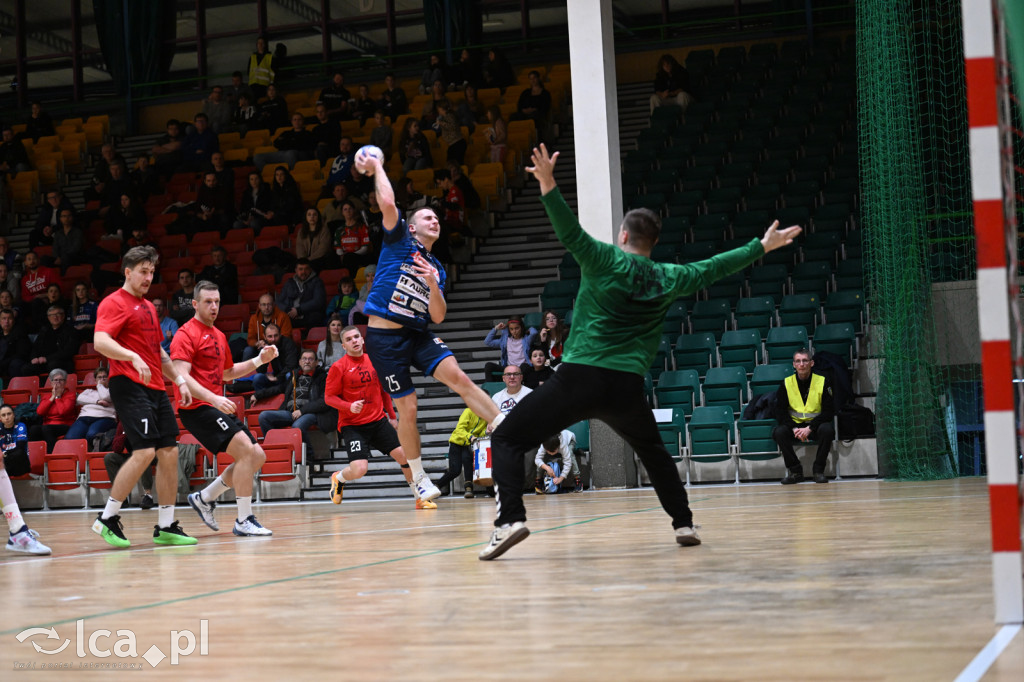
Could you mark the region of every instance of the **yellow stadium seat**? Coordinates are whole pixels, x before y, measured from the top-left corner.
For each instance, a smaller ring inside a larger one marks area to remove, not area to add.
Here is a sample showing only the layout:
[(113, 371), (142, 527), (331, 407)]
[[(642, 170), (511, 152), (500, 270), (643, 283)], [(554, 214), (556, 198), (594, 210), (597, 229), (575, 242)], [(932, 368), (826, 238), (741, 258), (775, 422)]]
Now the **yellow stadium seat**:
[(224, 152), (224, 160), (227, 162), (235, 161), (244, 162), (250, 158), (250, 149), (243, 147), (236, 149), (230, 149)]
[(93, 115), (88, 118), (86, 122), (88, 124), (100, 124), (103, 126), (104, 134), (109, 136), (110, 130), (110, 119), (109, 115)]
[[(310, 178), (319, 179), (322, 177), (319, 161), (315, 159), (298, 161), (292, 170), (293, 175), (304, 174), (308, 174)], [(299, 180), (297, 176), (295, 180)]]
[(218, 134), (218, 139), (221, 150), (232, 149), (237, 148), (241, 146), (241, 135), (237, 132), (227, 132)]
[(82, 130), (86, 137), (88, 149), (91, 151), (99, 150), (106, 141), (106, 133), (103, 123), (98, 121), (94, 123), (91, 119), (83, 125)]
[(424, 169), (422, 170), (414, 170), (410, 171), (406, 174), (408, 178), (412, 180), (414, 187), (418, 192), (425, 193), (424, 191), (433, 187), (433, 169)]
[(354, 119), (352, 120), (345, 120), (340, 122), (341, 132), (343, 136), (351, 136), (359, 134), (361, 127), (358, 120)]

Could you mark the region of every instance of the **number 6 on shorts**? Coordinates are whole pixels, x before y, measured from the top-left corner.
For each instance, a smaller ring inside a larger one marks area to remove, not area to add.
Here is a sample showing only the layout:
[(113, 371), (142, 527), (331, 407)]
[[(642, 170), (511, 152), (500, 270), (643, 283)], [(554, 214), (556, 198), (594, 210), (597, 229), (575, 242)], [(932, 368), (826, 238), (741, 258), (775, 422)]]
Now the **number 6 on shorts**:
[(229, 429), (229, 425), (227, 424), (223, 418), (219, 418), (215, 421), (220, 427), (223, 431), (227, 431)]

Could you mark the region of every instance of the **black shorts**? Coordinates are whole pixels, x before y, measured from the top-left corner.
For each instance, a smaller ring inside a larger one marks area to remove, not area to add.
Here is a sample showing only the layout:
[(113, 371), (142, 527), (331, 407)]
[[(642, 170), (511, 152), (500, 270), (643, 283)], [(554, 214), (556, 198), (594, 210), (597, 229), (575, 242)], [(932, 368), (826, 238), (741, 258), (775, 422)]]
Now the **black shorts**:
[(361, 425), (349, 425), (344, 427), (341, 432), (341, 438), (348, 452), (349, 460), (369, 459), (371, 448), (387, 455), (401, 446), (397, 433), (386, 416), (377, 421)]
[(109, 385), (111, 400), (124, 429), (131, 451), (153, 448), (157, 449), (176, 446), (179, 430), (172, 405), (166, 392), (141, 385), (122, 375), (110, 377)]
[(240, 422), (234, 414), (226, 414), (209, 405), (203, 405), (194, 409), (179, 409), (179, 415), (183, 425), (199, 442), (207, 450), (214, 455), (226, 452), (228, 445), (236, 433), (243, 431), (252, 443), (257, 442), (245, 425)]
[(413, 393), (415, 389), (410, 372), (410, 367), (416, 367), (426, 376), (431, 376), (439, 363), (453, 353), (443, 341), (427, 330), (420, 331), (407, 328), (389, 329), (369, 327), (366, 334), (366, 351), (384, 389), (394, 398), (400, 398)]

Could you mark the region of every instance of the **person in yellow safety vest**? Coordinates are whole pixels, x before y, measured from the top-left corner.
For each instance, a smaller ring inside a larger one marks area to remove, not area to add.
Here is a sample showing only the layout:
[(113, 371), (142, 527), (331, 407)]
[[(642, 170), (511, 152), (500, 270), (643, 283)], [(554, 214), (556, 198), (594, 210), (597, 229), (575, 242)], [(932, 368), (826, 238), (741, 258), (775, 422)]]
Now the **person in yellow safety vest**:
[(267, 49), (266, 39), (262, 36), (257, 39), (257, 49), (250, 57), (248, 67), (248, 83), (255, 99), (253, 104), (266, 96), (267, 86), (274, 83), (273, 56)]
[(800, 349), (793, 354), (793, 365), (796, 373), (783, 380), (776, 394), (776, 417), (779, 424), (773, 431), (773, 438), (778, 444), (788, 471), (781, 483), (785, 485), (798, 483), (805, 480), (803, 469), (794, 451), (794, 442), (814, 440), (819, 444), (813, 466), (813, 478), (816, 483), (828, 483), (825, 470), (832, 442), (836, 438), (833, 424), (834, 408), (831, 382), (822, 375), (811, 372), (814, 364), (808, 349)]

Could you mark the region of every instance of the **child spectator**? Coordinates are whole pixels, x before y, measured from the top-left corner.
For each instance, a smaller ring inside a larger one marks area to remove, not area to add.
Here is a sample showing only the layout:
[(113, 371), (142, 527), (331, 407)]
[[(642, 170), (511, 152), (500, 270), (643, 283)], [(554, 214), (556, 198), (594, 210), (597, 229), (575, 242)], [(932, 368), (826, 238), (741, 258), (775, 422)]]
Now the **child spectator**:
[(530, 355), (529, 362), (525, 363), (520, 366), (523, 373), (523, 385), (532, 390), (536, 388), (547, 380), (554, 374), (554, 370), (547, 364), (548, 358), (544, 349), (535, 345), (530, 349)]
[(500, 365), (491, 361), (485, 365), (485, 375), (489, 381), (500, 381), (505, 368), (511, 365), (519, 366), (528, 361), (529, 355), (529, 350), (537, 332), (531, 327), (527, 334), (522, 318), (515, 316), (509, 318), (507, 323), (501, 322), (489, 331), (484, 341), (488, 347), (499, 349), (501, 353)]
[[(351, 277), (344, 277), (339, 280), (337, 287), (338, 293), (332, 298), (327, 307), (326, 314), (329, 318), (333, 316), (338, 316), (340, 320), (347, 320), (351, 309), (355, 306), (357, 299), (354, 281)], [(340, 327), (338, 333), (338, 338), (340, 342)]]
[(550, 366), (555, 367), (560, 361), (564, 344), (568, 333), (564, 324), (559, 318), (556, 312), (552, 310), (544, 311), (542, 326), (534, 341), (535, 345), (543, 348), (550, 359)]
[(356, 324), (355, 316), (359, 312), (362, 324), (366, 322), (368, 318), (362, 314), (366, 300), (372, 287), (375, 276), (376, 267), (375, 263), (365, 266), (364, 273), (366, 279), (364, 284), (360, 289), (359, 295), (357, 300), (350, 310), (348, 317), (348, 325)]

